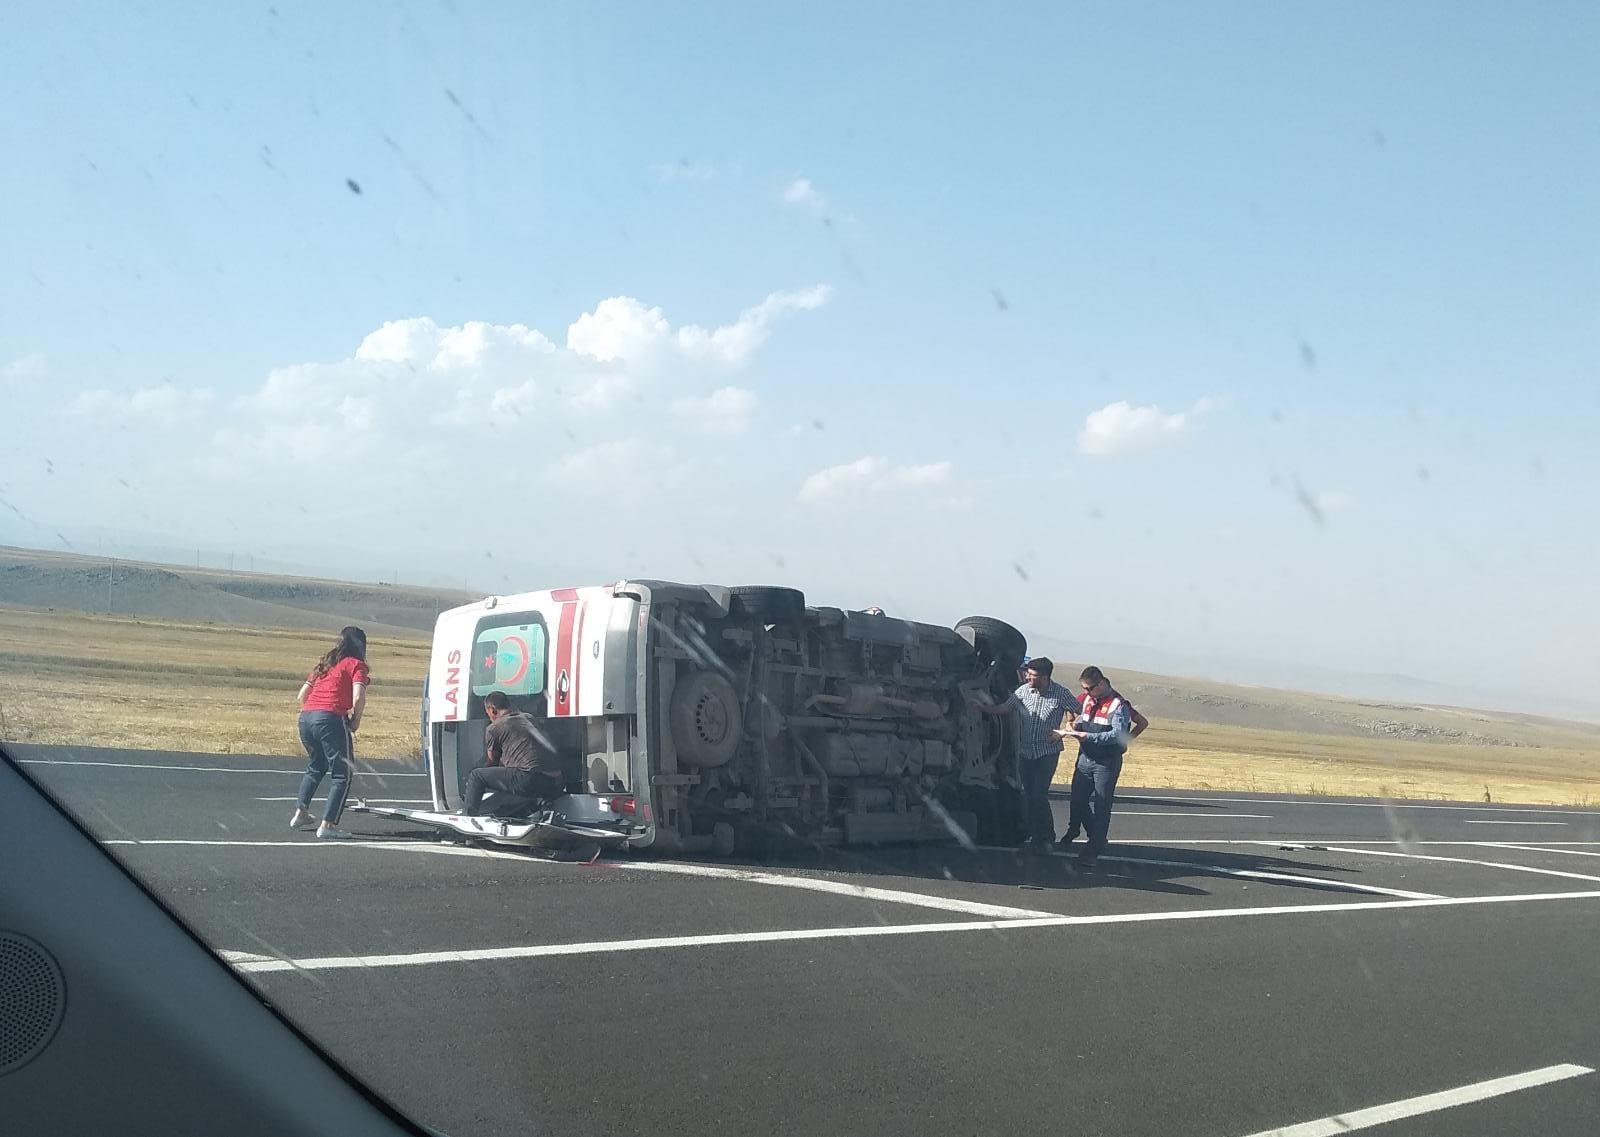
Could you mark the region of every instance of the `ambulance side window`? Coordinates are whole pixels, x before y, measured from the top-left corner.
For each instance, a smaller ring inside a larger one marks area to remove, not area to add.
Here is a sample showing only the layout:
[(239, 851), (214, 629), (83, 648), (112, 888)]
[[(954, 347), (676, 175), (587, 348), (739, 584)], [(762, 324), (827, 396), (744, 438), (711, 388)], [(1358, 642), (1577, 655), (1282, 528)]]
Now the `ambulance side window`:
[(531, 710), (542, 700), (545, 684), (547, 637), (542, 622), (517, 622), (481, 627), (476, 635), (470, 669), (471, 717), (480, 717), (483, 697), (497, 691), (506, 694), (516, 710)]

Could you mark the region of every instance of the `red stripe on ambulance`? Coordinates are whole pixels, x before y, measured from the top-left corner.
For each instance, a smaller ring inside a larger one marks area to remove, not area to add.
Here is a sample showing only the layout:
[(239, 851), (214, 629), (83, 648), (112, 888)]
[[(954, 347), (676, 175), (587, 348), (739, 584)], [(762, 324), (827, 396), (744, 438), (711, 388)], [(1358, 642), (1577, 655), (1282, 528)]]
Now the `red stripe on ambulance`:
[(561, 602), (556, 647), (553, 662), (556, 673), (550, 711), (551, 717), (564, 717), (575, 714), (574, 682), (572, 672), (572, 652), (574, 636), (574, 625), (577, 607), (577, 593), (575, 589), (559, 589), (551, 593), (553, 599)]
[(571, 686), (571, 698), (572, 714), (582, 714), (580, 696), (581, 692), (584, 650), (583, 630), (589, 602), (584, 601), (579, 604), (575, 632), (572, 645), (571, 670), (572, 677)]

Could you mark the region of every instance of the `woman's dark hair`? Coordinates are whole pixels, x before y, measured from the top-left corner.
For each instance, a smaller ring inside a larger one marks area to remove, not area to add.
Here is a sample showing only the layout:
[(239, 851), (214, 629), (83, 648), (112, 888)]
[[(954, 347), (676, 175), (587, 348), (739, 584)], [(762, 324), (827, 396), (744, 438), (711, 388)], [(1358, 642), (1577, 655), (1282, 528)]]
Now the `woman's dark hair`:
[(352, 658), (365, 661), (367, 642), (366, 634), (361, 628), (354, 626), (347, 626), (340, 631), (338, 642), (318, 662), (311, 672), (310, 681), (314, 681), (322, 676), (343, 659)]

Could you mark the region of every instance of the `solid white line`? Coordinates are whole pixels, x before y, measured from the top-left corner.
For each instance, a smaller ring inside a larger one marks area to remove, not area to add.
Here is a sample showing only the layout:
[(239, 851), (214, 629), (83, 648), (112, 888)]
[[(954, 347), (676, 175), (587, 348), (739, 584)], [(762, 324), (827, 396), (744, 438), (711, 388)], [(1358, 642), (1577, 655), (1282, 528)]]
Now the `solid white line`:
[[(304, 771), (299, 768), (290, 766), (269, 769), (253, 768), (233, 768), (221, 766), (192, 766), (37, 759), (20, 759), (22, 765), (113, 768), (196, 772), (290, 775)], [(369, 775), (380, 778), (395, 777), (427, 777), (427, 773), (415, 772), (391, 772), (357, 767), (356, 775)]]
[(398, 954), (281, 959), (237, 964), (242, 973), (364, 968), (644, 951), (671, 948), (794, 941), (988, 931), (1113, 924), (1154, 923), (1227, 918), (1490, 905), (1524, 902), (1600, 899), (1600, 891), (1514, 895), (1271, 906), (1224, 909), (1202, 909), (1005, 920), (975, 920), (925, 924), (860, 926), (695, 935)]
[(862, 899), (909, 905), (1004, 919), (1024, 919), (1055, 916), (1054, 913), (937, 896), (915, 892), (858, 885), (828, 879), (785, 875), (709, 865), (638, 862), (628, 862), (617, 866), (628, 870), (737, 880), (752, 883), (827, 893)]
[[(1135, 843), (1142, 847), (1155, 845), (1190, 846), (1218, 846), (1241, 845), (1279, 848), (1312, 849), (1321, 848), (1329, 841), (1342, 845), (1395, 846), (1451, 846), (1491, 848), (1500, 846), (1501, 842), (1477, 840), (1360, 839), (1332, 837), (1287, 838), (1272, 840), (1263, 840), (1259, 838), (1172, 838), (1139, 836)], [(1600, 845), (1600, 841), (1562, 840), (1543, 841), (1527, 840), (1525, 844), (1546, 847), (1573, 845)], [(982, 849), (1016, 852), (1015, 848), (999, 846), (978, 846)]]
[(1567, 826), (1569, 822), (1559, 821), (1510, 821), (1488, 820), (1464, 820), (1462, 824), (1505, 826)]
[(1439, 894), (1393, 889), (1336, 879), (1286, 874), (1273, 871), (1241, 869), (1192, 862), (1115, 856), (1102, 856), (1100, 860), (1130, 864), (1146, 864), (1165, 867), (1183, 868), (1236, 877), (1297, 884), (1310, 884), (1345, 890), (1406, 899), (1439, 899)]
[(1184, 803), (1201, 806), (1214, 802), (1254, 805), (1271, 804), (1326, 807), (1331, 808), (1374, 808), (1392, 810), (1437, 810), (1494, 813), (1525, 813), (1580, 816), (1600, 820), (1600, 810), (1577, 810), (1537, 807), (1501, 807), (1412, 802), (1401, 799), (1377, 801), (1345, 801), (1227, 797), (1192, 798), (1160, 796), (1132, 789), (1124, 791), (1128, 797), (1135, 797), (1145, 802)]
[(1407, 853), (1391, 850), (1349, 848), (1335, 845), (1323, 846), (1326, 851), (1418, 860), (1422, 861), (1463, 864), (1592, 882), (1600, 882), (1600, 876), (1595, 876), (1515, 864), (1436, 855)]
[(1114, 814), (1115, 818), (1132, 817), (1181, 817), (1197, 820), (1271, 819), (1272, 815), (1230, 813), (1210, 814), (1198, 816), (1192, 812), (1183, 812), (1116, 810)]
[(1600, 857), (1600, 852), (1589, 850), (1562, 848), (1547, 845), (1494, 843), (1487, 847), (1511, 850), (1553, 853), (1591, 857)]
[[(1290, 883), (1308, 883), (1406, 899), (1437, 899), (1437, 894), (1397, 890), (1320, 877), (1297, 876), (1262, 870), (1249, 870), (1197, 862), (1128, 857), (1117, 855), (1102, 855), (1101, 861), (1185, 868), (1204, 873)], [(1141, 838), (1136, 843), (1140, 847), (1163, 844), (1191, 844), (1244, 845), (1252, 847), (1281, 847), (1293, 843), (1250, 839), (1218, 839), (1186, 841), (1162, 841)], [(984, 845), (976, 847), (983, 851), (1015, 854), (1017, 850), (1013, 847)]]
[[(396, 799), (362, 798), (363, 801), (379, 804), (432, 804), (431, 799)], [(294, 802), (298, 799), (295, 795), (283, 796), (255, 797), (254, 800), (265, 802)]]
[[(192, 846), (252, 848), (263, 847), (317, 848), (413, 849), (431, 851), (441, 851), (449, 847), (421, 843), (416, 841), (355, 839), (333, 840), (312, 838), (309, 828), (303, 840), (234, 840), (212, 839), (109, 839), (101, 841), (102, 846)], [(490, 850), (466, 850), (471, 852), (488, 854)], [(518, 857), (532, 863), (534, 859)]]
[(1308, 1122), (1258, 1132), (1248, 1137), (1337, 1137), (1345, 1133), (1503, 1095), (1593, 1073), (1594, 1069), (1572, 1064), (1561, 1064), (1475, 1083), (1447, 1090), (1344, 1113)]

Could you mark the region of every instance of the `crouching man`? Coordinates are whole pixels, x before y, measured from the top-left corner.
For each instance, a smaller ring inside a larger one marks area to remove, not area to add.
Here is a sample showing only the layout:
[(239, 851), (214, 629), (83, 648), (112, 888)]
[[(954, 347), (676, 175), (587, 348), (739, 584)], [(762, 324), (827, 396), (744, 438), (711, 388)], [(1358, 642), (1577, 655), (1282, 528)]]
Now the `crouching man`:
[(539, 728), (534, 716), (512, 709), (505, 693), (495, 691), (485, 697), (485, 710), (491, 721), (485, 733), (487, 765), (470, 771), (465, 788), (464, 812), (470, 816), (478, 814), (485, 792), (494, 791), (499, 797), (554, 798), (563, 792), (565, 782), (559, 757), (549, 738)]

